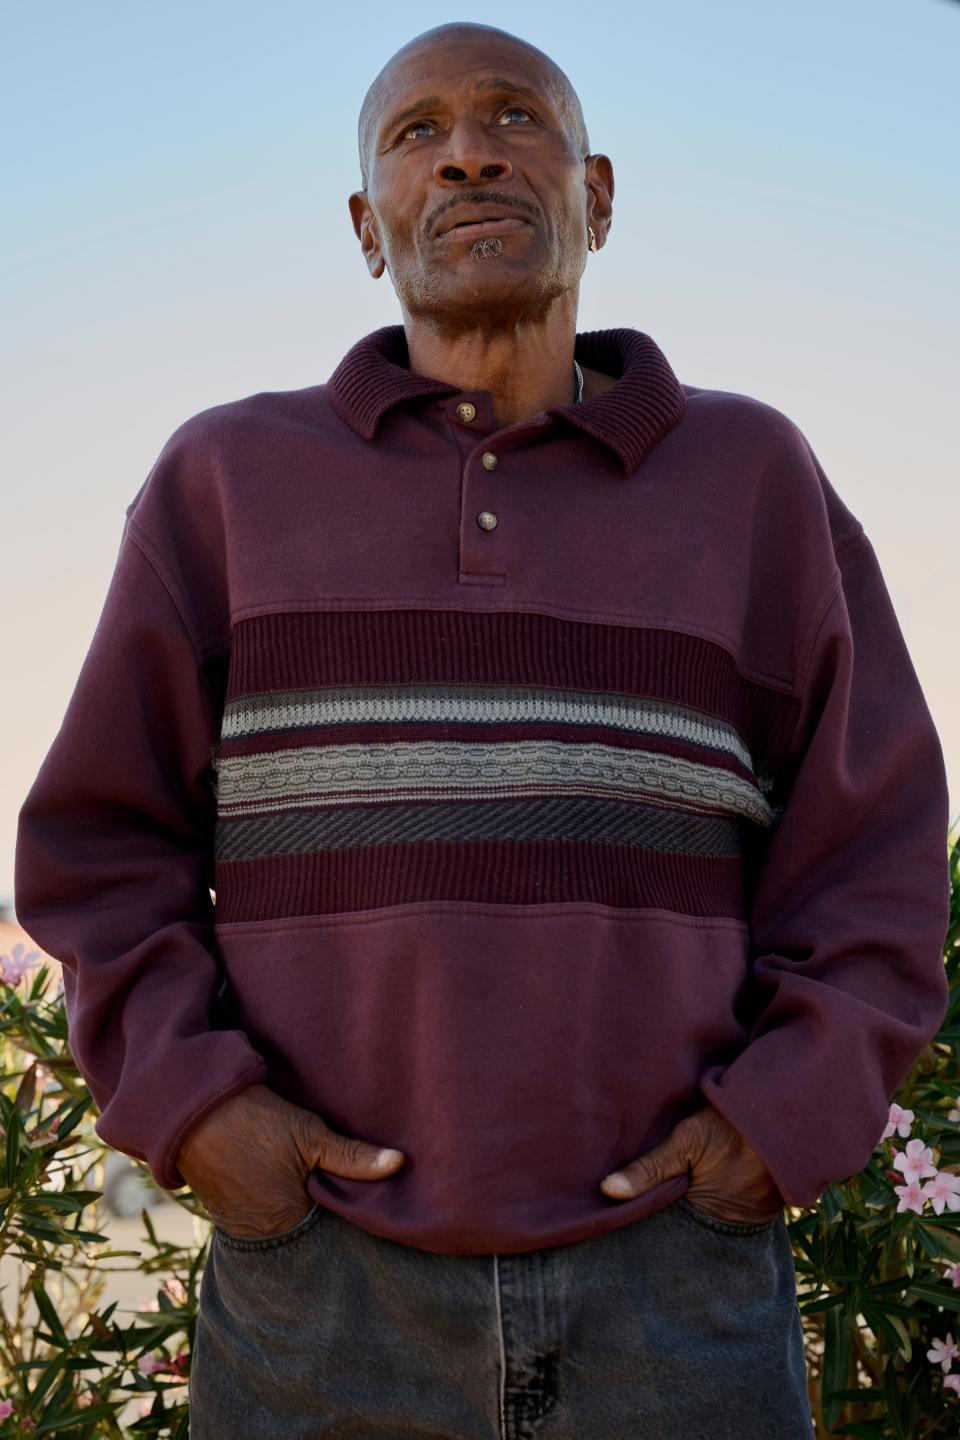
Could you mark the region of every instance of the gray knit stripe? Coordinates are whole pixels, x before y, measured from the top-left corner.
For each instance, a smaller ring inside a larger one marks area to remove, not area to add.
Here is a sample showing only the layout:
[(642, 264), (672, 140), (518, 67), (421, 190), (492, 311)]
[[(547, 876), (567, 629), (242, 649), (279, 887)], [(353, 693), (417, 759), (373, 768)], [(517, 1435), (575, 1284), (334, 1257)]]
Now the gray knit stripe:
[(734, 726), (688, 706), (643, 697), (536, 686), (392, 685), (338, 687), (267, 693), (243, 697), (224, 706), (221, 737), (226, 740), (316, 726), (363, 724), (377, 725), (431, 723), (493, 724), (500, 725), (534, 723), (605, 726), (678, 740), (732, 755), (746, 768), (753, 770), (751, 753)]
[(765, 828), (773, 823), (773, 811), (757, 786), (723, 768), (656, 753), (604, 744), (553, 740), (463, 742), (432, 740), (306, 746), (221, 758), (218, 767), (218, 809), (222, 818), (311, 806), (405, 803), (432, 798), (443, 800), (509, 799), (557, 793), (628, 800), (645, 795), (668, 803), (740, 815)]

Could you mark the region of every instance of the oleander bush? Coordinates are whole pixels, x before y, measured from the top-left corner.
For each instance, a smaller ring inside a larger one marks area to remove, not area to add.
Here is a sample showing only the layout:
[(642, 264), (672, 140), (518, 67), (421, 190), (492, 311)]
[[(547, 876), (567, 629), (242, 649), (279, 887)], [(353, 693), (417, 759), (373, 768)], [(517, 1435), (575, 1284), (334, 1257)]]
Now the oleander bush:
[[(0, 1262), (0, 1437), (66, 1435), (76, 1440), (125, 1436), (188, 1437), (187, 1386), (199, 1287), (212, 1227), (200, 1203), (186, 1188), (170, 1197), (194, 1216), (194, 1244), (176, 1245), (158, 1238), (147, 1205), (140, 1212), (144, 1232), (137, 1249), (110, 1249), (103, 1195), (106, 1148), (92, 1129), (97, 1111), (70, 1055), (62, 989), (42, 956), (18, 946), (0, 961)], [(951, 918), (944, 949), (951, 999), (943, 1025), (895, 1096), (886, 1130), (864, 1171), (828, 1188), (815, 1208), (787, 1211), (805, 1331), (811, 1402), (818, 1440), (847, 1435), (869, 1440), (915, 1440), (956, 1435), (960, 1429), (960, 1172), (960, 840), (955, 825), (947, 838), (951, 875)], [(132, 1269), (143, 1276), (143, 1296), (132, 1316), (104, 1302), (106, 1267)]]

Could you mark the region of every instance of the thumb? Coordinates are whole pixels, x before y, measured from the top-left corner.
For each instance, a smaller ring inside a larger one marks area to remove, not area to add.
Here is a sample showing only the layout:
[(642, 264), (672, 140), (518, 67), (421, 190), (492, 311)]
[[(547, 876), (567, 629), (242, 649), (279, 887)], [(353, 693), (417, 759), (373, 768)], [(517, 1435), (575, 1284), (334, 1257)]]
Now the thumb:
[(618, 1171), (611, 1173), (602, 1180), (601, 1187), (609, 1196), (616, 1198), (629, 1198), (643, 1193), (664, 1181), (688, 1171), (692, 1160), (691, 1147), (682, 1121), (663, 1141)]
[(385, 1148), (361, 1139), (344, 1135), (332, 1129), (315, 1113), (303, 1110), (297, 1142), (307, 1169), (318, 1167), (344, 1177), (363, 1180), (381, 1179), (393, 1174), (405, 1160), (403, 1153), (395, 1148)]

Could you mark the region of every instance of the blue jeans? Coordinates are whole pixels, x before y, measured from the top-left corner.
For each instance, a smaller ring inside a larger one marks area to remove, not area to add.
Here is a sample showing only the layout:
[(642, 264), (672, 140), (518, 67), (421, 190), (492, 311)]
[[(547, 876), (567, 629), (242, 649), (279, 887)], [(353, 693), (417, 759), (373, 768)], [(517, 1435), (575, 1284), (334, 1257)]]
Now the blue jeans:
[(190, 1384), (190, 1440), (402, 1440), (709, 1440), (813, 1440), (794, 1264), (784, 1215), (754, 1224), (716, 1220), (682, 1197), (650, 1216), (583, 1242), (500, 1255), (444, 1255), (388, 1241), (316, 1204), (296, 1226), (271, 1237), (238, 1237), (215, 1225), (201, 1284)]

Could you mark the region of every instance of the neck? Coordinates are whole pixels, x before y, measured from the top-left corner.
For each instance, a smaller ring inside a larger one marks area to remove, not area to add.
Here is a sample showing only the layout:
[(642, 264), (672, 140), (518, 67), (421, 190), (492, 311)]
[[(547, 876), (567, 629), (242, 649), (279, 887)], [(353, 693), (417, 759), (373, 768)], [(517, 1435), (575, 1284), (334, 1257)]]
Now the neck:
[(573, 404), (575, 386), (573, 360), (576, 331), (576, 303), (551, 308), (547, 314), (504, 328), (489, 329), (477, 324), (474, 328), (449, 330), (422, 316), (403, 313), (411, 370), (466, 390), (488, 390), (497, 426), (503, 427), (525, 421), (549, 406)]

